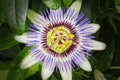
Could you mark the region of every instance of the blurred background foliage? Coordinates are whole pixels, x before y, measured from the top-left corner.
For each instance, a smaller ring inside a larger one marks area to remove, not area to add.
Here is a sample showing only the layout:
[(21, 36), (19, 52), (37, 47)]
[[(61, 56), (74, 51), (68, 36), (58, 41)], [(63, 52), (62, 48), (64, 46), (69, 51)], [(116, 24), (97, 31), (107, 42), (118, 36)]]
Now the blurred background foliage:
[[(43, 11), (46, 7), (53, 9), (57, 9), (61, 6), (64, 7), (68, 7), (75, 1), (73, 0), (0, 0), (0, 80), (41, 80), (41, 74), (40, 69), (41, 71), (41, 65), (36, 64), (29, 68), (25, 70), (19, 69), (19, 65), (21, 61), (28, 53), (27, 51), (31, 48), (29, 47), (25, 47), (25, 45), (18, 42), (14, 40), (14, 35), (19, 34), (26, 32), (28, 27), (31, 22), (29, 21), (27, 17), (27, 13), (28, 9), (31, 9), (37, 12)], [(92, 65), (93, 71), (91, 72), (86, 72), (82, 70), (79, 68), (74, 69), (73, 74), (73, 80), (120, 80), (120, 0), (83, 0), (82, 7), (81, 11), (85, 13), (86, 17), (90, 18), (91, 22), (97, 23), (100, 24), (101, 28), (95, 35), (97, 40), (104, 42), (107, 44), (107, 48), (103, 51), (94, 51), (92, 52), (93, 56), (89, 59)], [(61, 77), (59, 73), (54, 72), (52, 76), (48, 79), (51, 80), (61, 80)]]

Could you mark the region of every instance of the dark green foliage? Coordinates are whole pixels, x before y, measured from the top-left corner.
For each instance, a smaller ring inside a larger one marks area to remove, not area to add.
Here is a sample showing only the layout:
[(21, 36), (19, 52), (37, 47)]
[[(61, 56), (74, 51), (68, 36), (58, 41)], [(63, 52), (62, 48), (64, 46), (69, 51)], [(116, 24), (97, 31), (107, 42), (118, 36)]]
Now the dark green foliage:
[(5, 23), (3, 23), (0, 27), (0, 50), (8, 49), (9, 48), (17, 44), (19, 43), (17, 41), (13, 39), (14, 35), (8, 27), (9, 26)]
[(28, 0), (1, 0), (1, 6), (2, 10), (1, 13), (3, 13), (5, 18), (6, 18), (7, 21), (10, 28), (14, 33), (18, 34), (22, 34), (25, 30), (25, 25), (26, 15), (28, 7)]
[(112, 42), (110, 46), (103, 52), (101, 53), (102, 52), (97, 53), (96, 58), (98, 62), (98, 64), (97, 68), (102, 71), (106, 71), (108, 68), (109, 70), (109, 68), (111, 65), (113, 58), (113, 56), (115, 52), (114, 48), (115, 50), (114, 46), (114, 42)]
[[(17, 33), (17, 35), (21, 34), (25, 32), (29, 26), (30, 22), (27, 16), (28, 15), (27, 13), (29, 9), (39, 12), (42, 11), (47, 7), (54, 10), (64, 6), (68, 7), (76, 0), (0, 0), (0, 80), (41, 80), (41, 65), (36, 64), (25, 70), (20, 69), (19, 65), (20, 65), (22, 59), (28, 54), (28, 49), (29, 51), (30, 47), (25, 47), (25, 45), (21, 43), (21, 44), (14, 40), (14, 37)], [(86, 17), (90, 18), (91, 22), (98, 23), (101, 27), (99, 31), (95, 34), (97, 40), (102, 41), (107, 44), (107, 48), (103, 51), (93, 51), (93, 55), (89, 60), (92, 66), (93, 70), (92, 72), (88, 72), (84, 71), (81, 69), (76, 67), (73, 72), (72, 74), (73, 78), (73, 80), (100, 80), (104, 80), (105, 77), (108, 80), (117, 80), (120, 75), (120, 0), (83, 0), (81, 11), (84, 12)], [(61, 77), (59, 71), (57, 74), (55, 71), (49, 79), (50, 80), (61, 80)]]
[(66, 7), (71, 5), (73, 0), (62, 0), (64, 5), (66, 6)]
[(42, 0), (43, 3), (48, 7), (52, 9), (58, 9), (61, 5), (61, 0)]

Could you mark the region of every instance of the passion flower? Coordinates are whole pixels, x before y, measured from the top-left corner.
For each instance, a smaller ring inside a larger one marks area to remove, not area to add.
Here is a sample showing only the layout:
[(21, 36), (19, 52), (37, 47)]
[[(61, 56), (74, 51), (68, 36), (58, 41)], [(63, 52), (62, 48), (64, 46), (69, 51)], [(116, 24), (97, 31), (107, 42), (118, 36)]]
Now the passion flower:
[[(84, 17), (84, 13), (79, 13), (79, 12), (81, 5), (81, 0), (76, 0), (71, 6), (70, 8), (60, 8), (56, 10), (52, 10), (47, 8), (42, 12), (39, 14), (38, 14), (31, 10), (29, 10), (28, 15), (29, 13), (28, 17), (31, 21), (33, 23), (29, 29), (29, 31), (19, 36), (20, 35), (15, 36), (15, 39), (20, 42), (26, 43), (28, 47), (29, 46), (33, 46), (33, 48), (29, 50), (29, 52), (30, 54), (24, 59), (23, 60), (20, 66), (21, 66), (21, 68), (25, 69), (31, 66), (36, 63), (40, 63), (43, 62), (42, 67), (42, 76), (43, 80), (44, 80), (48, 79), (56, 67), (57, 68), (58, 68), (62, 77), (63, 80), (72, 80), (72, 69), (76, 66), (80, 67), (85, 70), (88, 71), (92, 71), (91, 65), (90, 64), (87, 58), (91, 55), (90, 54), (91, 50), (104, 50), (106, 46), (104, 43), (93, 40), (94, 38), (93, 34), (101, 27), (97, 24), (90, 23), (90, 21), (89, 19)], [(32, 15), (31, 16), (31, 13), (36, 13)], [(29, 18), (30, 15), (30, 17), (32, 16), (32, 18)]]

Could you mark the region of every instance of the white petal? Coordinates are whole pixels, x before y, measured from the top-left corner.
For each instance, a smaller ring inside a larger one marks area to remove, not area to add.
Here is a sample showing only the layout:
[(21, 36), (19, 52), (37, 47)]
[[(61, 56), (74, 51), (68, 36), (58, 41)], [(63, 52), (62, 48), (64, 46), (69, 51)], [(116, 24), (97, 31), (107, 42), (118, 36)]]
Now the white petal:
[(43, 64), (41, 73), (42, 79), (42, 80), (46, 80), (50, 77), (54, 70), (55, 66), (55, 65), (52, 65), (52, 68), (54, 66), (54, 68), (50, 69), (47, 67), (46, 68), (44, 62)]
[(24, 69), (25, 69), (37, 63), (37, 62), (31, 55), (27, 55), (29, 56), (25, 57), (20, 65), (21, 68)]
[(73, 9), (78, 12), (80, 11), (82, 3), (82, 0), (77, 0), (74, 2), (73, 3), (70, 7), (70, 9)]
[(61, 71), (60, 69), (60, 75), (61, 73), (62, 80), (72, 80), (72, 70), (66, 71)]
[(27, 33), (25, 33), (21, 35), (15, 35), (14, 39), (18, 41), (18, 42), (27, 43)]
[(61, 7), (56, 10), (54, 10), (50, 9), (50, 16), (49, 17), (50, 21), (58, 21), (59, 22), (62, 18), (63, 20), (63, 15)]
[(94, 33), (95, 33), (100, 29), (100, 25), (98, 24), (90, 24), (88, 25), (93, 27), (94, 28), (90, 31)]
[[(58, 67), (62, 78), (62, 80), (72, 80), (72, 66), (71, 66), (71, 58), (69, 57), (60, 58), (60, 57), (58, 57), (58, 62), (59, 64), (58, 64)], [(65, 62), (66, 62), (66, 63)], [(65, 64), (64, 64), (65, 63)]]
[(43, 18), (44, 17), (34, 11), (29, 9), (28, 12), (27, 16), (30, 21), (36, 26), (39, 26), (40, 27), (47, 24), (47, 21)]
[(88, 58), (84, 58), (84, 62), (83, 63), (82, 62), (80, 66), (83, 70), (91, 72), (89, 71), (93, 71), (92, 70), (91, 66), (88, 60), (86, 59)]
[[(82, 33), (87, 32), (96, 33), (100, 28), (99, 24), (94, 24), (90, 23), (92, 24), (86, 24), (81, 27), (79, 27), (81, 32)], [(89, 34), (85, 34), (83, 35), (87, 35)]]
[(97, 40), (93, 40), (89, 43), (87, 43), (91, 45), (91, 47), (85, 46), (83, 46), (91, 50), (104, 50), (106, 48), (106, 44), (102, 43), (104, 42), (95, 41)]

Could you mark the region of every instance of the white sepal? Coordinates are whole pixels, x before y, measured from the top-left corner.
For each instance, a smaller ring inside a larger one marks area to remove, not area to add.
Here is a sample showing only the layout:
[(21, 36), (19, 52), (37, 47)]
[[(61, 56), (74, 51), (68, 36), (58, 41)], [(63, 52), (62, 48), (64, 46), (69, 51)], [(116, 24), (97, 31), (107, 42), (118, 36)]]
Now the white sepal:
[(82, 0), (77, 0), (73, 2), (73, 3), (70, 7), (70, 9), (73, 9), (78, 12), (80, 11), (82, 3)]
[(91, 32), (95, 33), (100, 29), (100, 25), (99, 24), (95, 24), (91, 23), (92, 24), (87, 24), (92, 27), (94, 28), (91, 30)]
[(19, 42), (23, 43), (27, 43), (27, 33), (23, 33), (22, 35), (15, 35), (14, 38), (16, 40)]
[(80, 67), (84, 70), (89, 72), (92, 71), (91, 65), (90, 64), (88, 60), (86, 60), (88, 59), (84, 57), (84, 61), (81, 63)]
[[(58, 58), (58, 62), (60, 63), (58, 66), (62, 79), (63, 80), (72, 80), (72, 67), (70, 63), (71, 62), (71, 58), (67, 57), (68, 58)], [(65, 62), (68, 61), (68, 64), (66, 65), (64, 65), (64, 61)], [(63, 68), (63, 70), (61, 69)], [(63, 67), (63, 66), (64, 66), (65, 67)]]
[(60, 75), (61, 73), (62, 80), (72, 80), (72, 70), (66, 71), (61, 71), (60, 69)]
[(33, 65), (37, 63), (37, 61), (30, 55), (29, 55), (23, 59), (20, 65), (20, 68), (24, 69), (28, 68)]
[[(95, 24), (91, 23), (90, 24), (86, 24), (80, 27), (77, 27), (80, 29), (81, 33), (87, 32), (96, 33), (100, 28), (99, 24)], [(87, 36), (87, 35), (91, 35), (89, 34), (83, 34)]]
[(45, 63), (43, 63), (41, 72), (42, 80), (46, 80), (52, 75), (53, 71), (54, 71), (55, 65), (52, 65), (53, 68), (54, 66), (54, 68), (51, 69), (45, 66)]
[(84, 47), (88, 48), (86, 49), (95, 50), (104, 50), (106, 48), (106, 44), (102, 43), (104, 42), (95, 41), (97, 40), (93, 40), (91, 41), (87, 44), (91, 45), (91, 47), (85, 46)]

